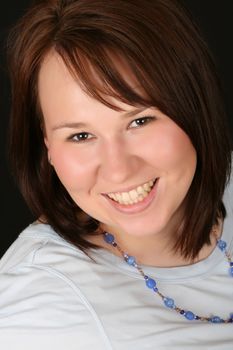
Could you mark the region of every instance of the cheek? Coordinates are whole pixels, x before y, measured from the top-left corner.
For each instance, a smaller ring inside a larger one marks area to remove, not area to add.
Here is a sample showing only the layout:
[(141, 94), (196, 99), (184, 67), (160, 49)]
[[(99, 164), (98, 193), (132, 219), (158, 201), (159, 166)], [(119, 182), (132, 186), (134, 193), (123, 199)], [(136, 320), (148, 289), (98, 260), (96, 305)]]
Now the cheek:
[(159, 166), (163, 167), (164, 169), (176, 167), (183, 168), (191, 166), (195, 166), (196, 162), (196, 152), (189, 138), (186, 133), (173, 122), (172, 121), (165, 125), (161, 125), (156, 131), (153, 138), (153, 146), (150, 148), (153, 149), (154, 153), (155, 160)]
[(93, 162), (78, 155), (76, 150), (69, 150), (64, 147), (59, 147), (51, 147), (50, 153), (54, 169), (56, 171), (57, 175), (61, 181), (68, 191), (77, 190), (84, 188), (90, 183), (92, 177), (93, 171), (92, 166), (93, 168)]

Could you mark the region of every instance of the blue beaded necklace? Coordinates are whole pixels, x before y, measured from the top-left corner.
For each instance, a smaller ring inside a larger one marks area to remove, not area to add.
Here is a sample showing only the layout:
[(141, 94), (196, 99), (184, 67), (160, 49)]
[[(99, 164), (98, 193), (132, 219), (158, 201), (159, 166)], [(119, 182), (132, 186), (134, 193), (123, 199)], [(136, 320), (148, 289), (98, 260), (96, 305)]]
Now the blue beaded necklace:
[[(137, 269), (143, 278), (147, 287), (157, 294), (161, 298), (163, 302), (164, 306), (175, 311), (179, 314), (184, 317), (189, 321), (198, 321), (214, 323), (233, 323), (233, 313), (230, 314), (229, 318), (223, 319), (218, 316), (206, 317), (198, 315), (193, 312), (189, 310), (185, 310), (177, 306), (172, 298), (166, 296), (162, 294), (159, 290), (157, 286), (157, 282), (152, 278), (146, 275), (142, 269), (138, 264), (135, 257), (127, 254), (122, 250), (115, 240), (115, 237), (111, 233), (105, 232), (103, 234), (105, 242), (111, 245), (118, 250), (127, 264)], [(217, 242), (217, 246), (223, 253), (226, 257), (229, 264), (229, 273), (232, 278), (233, 276), (233, 265), (232, 258), (227, 249), (227, 244), (224, 240), (218, 239)]]

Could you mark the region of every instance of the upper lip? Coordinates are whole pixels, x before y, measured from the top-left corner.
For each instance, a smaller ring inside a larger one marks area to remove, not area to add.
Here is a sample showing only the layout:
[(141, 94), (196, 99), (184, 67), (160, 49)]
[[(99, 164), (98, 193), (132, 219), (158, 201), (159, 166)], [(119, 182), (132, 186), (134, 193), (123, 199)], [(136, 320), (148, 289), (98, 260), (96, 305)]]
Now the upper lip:
[(142, 185), (151, 181), (155, 182), (154, 181), (158, 178), (153, 178), (147, 181), (141, 182), (140, 184), (132, 186), (122, 189), (115, 191), (108, 192), (106, 193), (101, 193), (104, 195), (114, 194), (118, 193), (129, 192), (134, 189), (135, 189), (140, 186), (142, 186)]

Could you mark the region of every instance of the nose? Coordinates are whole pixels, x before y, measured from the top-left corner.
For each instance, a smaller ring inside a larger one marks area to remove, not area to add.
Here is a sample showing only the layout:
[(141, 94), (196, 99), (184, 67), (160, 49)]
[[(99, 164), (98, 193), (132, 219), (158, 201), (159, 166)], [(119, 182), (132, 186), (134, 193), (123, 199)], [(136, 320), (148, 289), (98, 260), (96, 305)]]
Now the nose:
[(141, 158), (137, 154), (136, 150), (131, 148), (124, 140), (120, 139), (112, 140), (104, 144), (102, 151), (101, 164), (99, 168), (99, 173), (104, 180), (113, 184), (126, 184), (127, 180), (134, 178), (138, 171), (142, 162)]

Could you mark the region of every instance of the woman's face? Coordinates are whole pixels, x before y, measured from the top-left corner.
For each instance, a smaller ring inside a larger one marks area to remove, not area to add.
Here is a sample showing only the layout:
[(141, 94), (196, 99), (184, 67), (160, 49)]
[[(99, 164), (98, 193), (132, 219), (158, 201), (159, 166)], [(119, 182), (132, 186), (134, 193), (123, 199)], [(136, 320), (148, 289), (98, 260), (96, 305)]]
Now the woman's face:
[(168, 117), (155, 108), (145, 109), (138, 109), (108, 98), (123, 110), (119, 112), (109, 108), (86, 94), (72, 77), (59, 56), (51, 53), (46, 59), (42, 65), (39, 77), (39, 96), (45, 124), (45, 141), (48, 151), (48, 156), (59, 178), (73, 199), (81, 209), (102, 223), (111, 232), (125, 233), (136, 236), (149, 236), (168, 231), (172, 226), (177, 224), (182, 214), (184, 200), (193, 179), (196, 167), (196, 152), (188, 136)]

